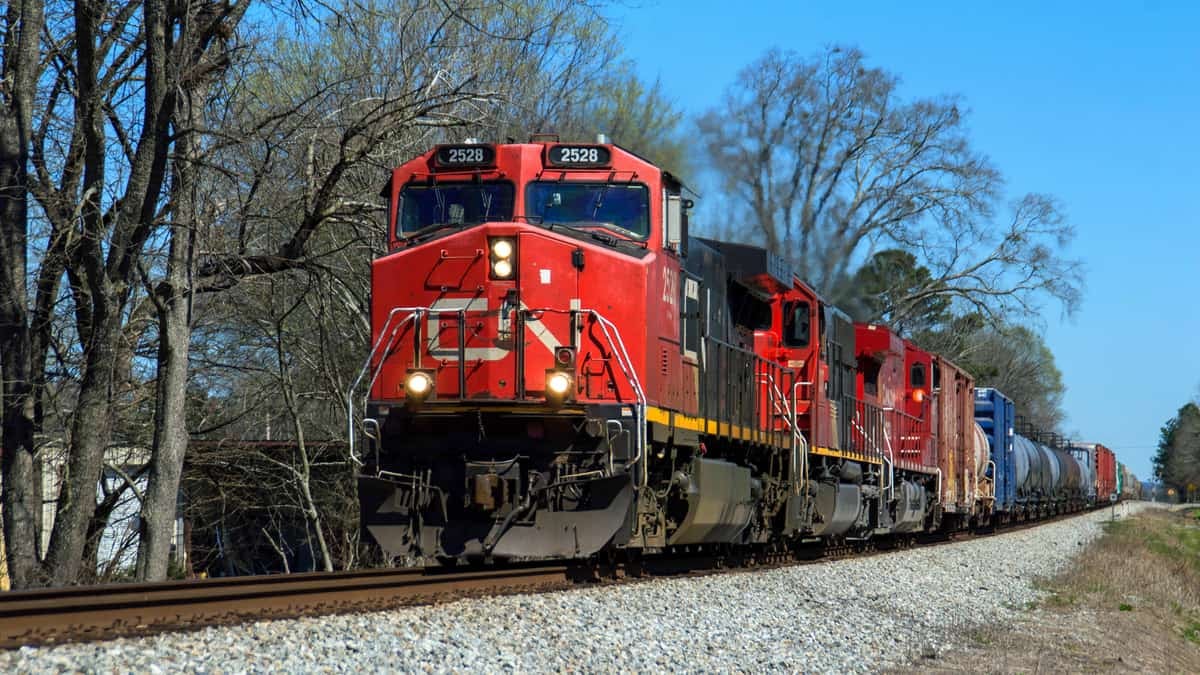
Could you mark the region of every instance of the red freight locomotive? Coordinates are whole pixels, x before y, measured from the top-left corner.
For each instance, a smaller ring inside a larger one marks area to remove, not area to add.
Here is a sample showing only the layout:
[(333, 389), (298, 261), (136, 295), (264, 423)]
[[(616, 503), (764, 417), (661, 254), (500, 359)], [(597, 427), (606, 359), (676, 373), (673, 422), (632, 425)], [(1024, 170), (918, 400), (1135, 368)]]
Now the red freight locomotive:
[[(367, 408), (351, 415), (351, 436), (360, 429), (369, 440), (359, 487), (365, 527), (388, 554), (457, 560), (592, 556), (604, 551), (659, 552), (679, 547), (744, 545), (777, 548), (811, 537), (859, 537), (987, 522), (994, 507), (989, 443), (974, 420), (973, 381), (962, 369), (879, 326), (855, 324), (796, 277), (782, 259), (761, 248), (688, 236), (688, 201), (678, 178), (614, 144), (546, 141), (517, 144), (469, 143), (439, 146), (394, 170), (386, 186), (389, 251), (372, 266), (373, 346), (362, 379), (370, 381)], [(1068, 499), (1054, 509), (1077, 507)]]

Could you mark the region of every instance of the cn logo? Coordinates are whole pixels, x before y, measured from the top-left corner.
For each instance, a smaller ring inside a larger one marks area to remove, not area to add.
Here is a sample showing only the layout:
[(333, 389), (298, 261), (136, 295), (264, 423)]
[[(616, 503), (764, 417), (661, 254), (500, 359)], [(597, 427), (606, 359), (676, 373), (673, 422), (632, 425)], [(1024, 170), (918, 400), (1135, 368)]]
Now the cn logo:
[[(441, 298), (431, 305), (426, 325), (427, 347), (428, 353), (433, 357), (445, 360), (457, 360), (459, 352), (455, 343), (443, 347), (440, 341), (441, 327), (438, 322), (443, 319), (439, 312), (453, 313), (462, 310), (469, 316), (489, 318), (495, 316), (501, 330), (509, 330), (511, 306), (502, 305), (501, 309), (493, 312), (489, 311), (488, 299), (479, 297), (466, 297), (464, 298)], [(547, 327), (538, 319), (530, 317), (525, 320), (526, 329), (553, 354), (554, 348), (570, 342), (558, 340)], [(468, 361), (498, 361), (508, 356), (511, 350), (501, 347), (491, 346), (489, 347), (468, 347), (463, 350), (463, 358)], [(522, 301), (519, 308), (523, 310), (528, 309)]]

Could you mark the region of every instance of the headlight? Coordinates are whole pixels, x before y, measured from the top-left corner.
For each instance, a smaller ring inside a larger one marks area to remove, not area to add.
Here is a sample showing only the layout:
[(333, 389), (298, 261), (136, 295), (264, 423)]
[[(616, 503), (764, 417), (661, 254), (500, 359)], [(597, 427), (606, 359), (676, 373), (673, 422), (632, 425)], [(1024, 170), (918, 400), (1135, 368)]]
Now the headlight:
[(506, 239), (495, 239), (492, 245), (492, 254), (498, 259), (506, 259), (510, 258), (514, 250), (511, 242)]
[(489, 239), (489, 253), (491, 277), (497, 279), (511, 279), (515, 277), (516, 245), (515, 239), (508, 237), (498, 237)]
[(417, 400), (423, 400), (429, 395), (433, 387), (433, 380), (427, 373), (418, 371), (410, 373), (405, 382), (405, 390), (408, 397)]
[(556, 371), (548, 375), (546, 382), (546, 390), (548, 397), (560, 399), (564, 398), (570, 390), (571, 384), (571, 379), (567, 374), (560, 371)]

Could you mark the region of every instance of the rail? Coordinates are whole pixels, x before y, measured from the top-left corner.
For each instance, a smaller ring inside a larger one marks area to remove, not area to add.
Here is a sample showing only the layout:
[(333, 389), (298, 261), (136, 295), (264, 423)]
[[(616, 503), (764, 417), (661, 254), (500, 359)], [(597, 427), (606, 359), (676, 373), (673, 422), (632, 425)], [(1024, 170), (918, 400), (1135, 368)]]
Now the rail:
[[(747, 555), (722, 556), (706, 552), (690, 556), (650, 556), (633, 563), (611, 565), (594, 561), (551, 565), (544, 562), (519, 563), (507, 567), (375, 569), (326, 573), (322, 572), (96, 586), (76, 586), (0, 593), (0, 649), (16, 649), (27, 646), (139, 636), (260, 620), (367, 611), (405, 605), (433, 603), (459, 597), (561, 589), (572, 585), (655, 575), (690, 575), (700, 571), (727, 572), (729, 568), (777, 564), (810, 564), (860, 555), (879, 555), (882, 550), (866, 540), (859, 546), (811, 542), (783, 552), (763, 550)], [(916, 542), (925, 545), (952, 545), (961, 531), (971, 537), (1034, 527), (1071, 517), (1087, 509), (1080, 507), (1062, 515), (1005, 524), (920, 534)], [(1192, 505), (1174, 505), (1173, 509), (1196, 507)]]
[(412, 568), (220, 578), (200, 580), (68, 587), (0, 593), (0, 648), (11, 649), (26, 645), (137, 635), (209, 625), (220, 625), (264, 618), (282, 618), (365, 610), (432, 601), (463, 594), (512, 592), (572, 583), (576, 570), (567, 565), (541, 564), (461, 571), (441, 568)]

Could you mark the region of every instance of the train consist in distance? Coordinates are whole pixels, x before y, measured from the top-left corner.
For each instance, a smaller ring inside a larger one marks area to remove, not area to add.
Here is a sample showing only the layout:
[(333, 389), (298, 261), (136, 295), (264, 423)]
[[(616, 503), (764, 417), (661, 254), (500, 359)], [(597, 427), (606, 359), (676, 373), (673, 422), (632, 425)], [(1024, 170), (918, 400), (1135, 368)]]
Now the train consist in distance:
[(1101, 444), (1074, 444), (1018, 427), (1013, 402), (995, 389), (976, 389), (968, 372), (879, 325), (856, 324), (797, 277), (784, 260), (759, 247), (688, 236), (688, 200), (678, 178), (614, 144), (541, 140), (520, 144), (468, 143), (438, 146), (395, 169), (386, 185), (389, 252), (372, 265), (372, 348), (361, 378), (369, 388), (365, 411), (351, 400), (351, 438), (360, 432), (367, 442), (351, 445), (363, 465), (359, 484), (364, 527), (388, 555), (470, 561), (658, 553), (680, 549), (783, 550), (800, 542), (856, 540), (1021, 521), (1084, 509), (1118, 495), (1119, 470), (1114, 454)]

